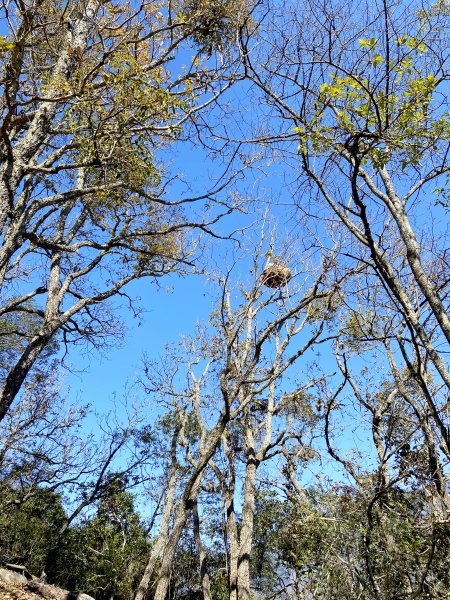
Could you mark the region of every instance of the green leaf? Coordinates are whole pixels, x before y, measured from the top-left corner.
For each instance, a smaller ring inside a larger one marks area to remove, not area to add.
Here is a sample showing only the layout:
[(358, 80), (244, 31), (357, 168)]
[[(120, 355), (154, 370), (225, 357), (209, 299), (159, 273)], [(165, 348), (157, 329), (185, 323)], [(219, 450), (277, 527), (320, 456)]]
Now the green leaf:
[(0, 52), (3, 51), (10, 51), (14, 49), (16, 45), (15, 43), (10, 41), (7, 37), (3, 36), (0, 35)]
[(361, 48), (375, 49), (378, 43), (378, 40), (373, 37), (367, 40), (362, 38), (359, 39), (359, 43)]
[(375, 53), (372, 61), (374, 66), (378, 66), (384, 62), (384, 58), (378, 53)]

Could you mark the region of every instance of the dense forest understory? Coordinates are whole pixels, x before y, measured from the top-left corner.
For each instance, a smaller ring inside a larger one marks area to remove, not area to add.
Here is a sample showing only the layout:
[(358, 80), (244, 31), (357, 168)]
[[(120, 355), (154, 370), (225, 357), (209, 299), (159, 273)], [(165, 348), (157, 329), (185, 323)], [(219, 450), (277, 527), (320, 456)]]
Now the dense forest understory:
[[(450, 270), (448, 213), (450, 206), (450, 3), (395, 0), (304, 0), (284, 3), (272, 0), (0, 0), (0, 553), (2, 562), (21, 564), (41, 582), (106, 600), (450, 600)], [(129, 384), (112, 399), (85, 385), (76, 398), (64, 381), (67, 373), (81, 371), (79, 357), (88, 355), (98, 370), (139, 327), (144, 327), (149, 346), (132, 349)], [(158, 335), (172, 322), (186, 323), (176, 342), (156, 347), (154, 330), (140, 298), (155, 298), (183, 278), (190, 286), (176, 316), (166, 309)], [(189, 305), (209, 301), (207, 312), (189, 323)]]

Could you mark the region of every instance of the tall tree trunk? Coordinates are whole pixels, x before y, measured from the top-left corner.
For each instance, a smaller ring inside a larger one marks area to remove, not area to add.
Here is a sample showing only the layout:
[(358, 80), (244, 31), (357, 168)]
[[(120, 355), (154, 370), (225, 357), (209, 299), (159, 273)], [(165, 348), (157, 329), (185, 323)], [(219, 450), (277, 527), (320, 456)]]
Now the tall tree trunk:
[(250, 600), (251, 596), (250, 583), (250, 558), (253, 539), (255, 500), (255, 484), (258, 462), (255, 452), (252, 433), (249, 428), (247, 432), (247, 458), (244, 489), (244, 497), (239, 545), (238, 574), (238, 600)]
[(135, 595), (135, 600), (142, 600), (146, 594), (150, 584), (151, 579), (155, 571), (155, 567), (158, 559), (164, 554), (165, 547), (168, 541), (169, 533), (170, 521), (174, 508), (177, 479), (178, 479), (178, 467), (176, 455), (178, 437), (180, 429), (176, 428), (172, 437), (171, 448), (171, 463), (168, 487), (161, 523), (160, 531), (151, 553), (142, 577)]
[(226, 426), (230, 419), (230, 413), (227, 407), (224, 409), (216, 425), (210, 432), (203, 451), (193, 472), (186, 484), (182, 499), (178, 507), (176, 512), (172, 530), (167, 541), (160, 569), (155, 593), (154, 600), (165, 600), (169, 584), (172, 567), (179, 540), (184, 528), (189, 514), (198, 495), (201, 483), (206, 467), (216, 451)]
[(420, 289), (427, 300), (431, 310), (440, 326), (442, 332), (450, 344), (450, 320), (440, 297), (436, 290), (435, 286), (423, 268), (421, 256), (421, 249), (411, 225), (404, 207), (396, 193), (391, 179), (386, 168), (384, 167), (379, 171), (383, 180), (389, 202), (386, 202), (387, 206), (395, 220), (406, 250), (406, 256), (413, 275)]
[(193, 505), (197, 498), (202, 478), (202, 475), (200, 475), (192, 490), (188, 501), (181, 501), (176, 512), (172, 530), (166, 542), (161, 564), (158, 580), (153, 600), (165, 600), (169, 586), (170, 578), (173, 564), (178, 544), (180, 538)]
[(228, 547), (229, 555), (228, 577), (229, 579), (229, 600), (237, 600), (238, 586), (238, 569), (239, 547), (238, 529), (234, 505), (234, 485), (232, 489), (227, 492), (226, 499), (227, 524), (226, 524), (229, 549)]
[(60, 298), (59, 294), (60, 280), (60, 264), (61, 256), (58, 252), (52, 259), (51, 264), (48, 288), (48, 293), (45, 311), (44, 323), (40, 332), (32, 339), (30, 343), (16, 363), (9, 372), (6, 378), (0, 394), (0, 421), (2, 421), (34, 364), (42, 352), (44, 350), (63, 321), (59, 316)]
[(198, 501), (196, 497), (193, 502), (193, 506), (192, 510), (193, 516), (194, 536), (199, 555), (200, 571), (200, 577), (204, 600), (212, 600), (211, 590), (206, 558), (206, 554), (201, 540), (200, 527), (200, 521), (198, 511)]

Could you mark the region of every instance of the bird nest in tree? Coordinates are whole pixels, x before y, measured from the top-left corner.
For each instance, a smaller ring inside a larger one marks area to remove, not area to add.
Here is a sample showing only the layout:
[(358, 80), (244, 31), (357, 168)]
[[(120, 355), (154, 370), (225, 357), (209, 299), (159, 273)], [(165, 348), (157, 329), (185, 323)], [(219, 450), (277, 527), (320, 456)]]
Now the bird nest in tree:
[(262, 284), (268, 287), (273, 289), (277, 289), (283, 287), (287, 284), (291, 277), (291, 272), (289, 268), (280, 264), (269, 264), (264, 270), (261, 278)]

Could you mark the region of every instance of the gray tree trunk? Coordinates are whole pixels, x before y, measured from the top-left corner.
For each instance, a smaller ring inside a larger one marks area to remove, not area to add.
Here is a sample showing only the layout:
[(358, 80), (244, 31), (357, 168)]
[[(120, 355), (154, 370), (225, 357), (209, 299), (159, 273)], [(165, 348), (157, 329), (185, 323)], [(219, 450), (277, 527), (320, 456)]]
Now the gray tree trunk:
[(253, 440), (253, 434), (249, 428), (246, 435), (247, 441), (247, 458), (244, 487), (244, 494), (242, 516), (239, 543), (238, 574), (238, 592), (237, 596), (238, 600), (250, 600), (251, 596), (250, 577), (250, 558), (253, 540), (255, 501), (255, 484), (258, 461), (255, 452)]
[(156, 564), (163, 554), (169, 535), (170, 521), (174, 508), (176, 488), (178, 476), (177, 470), (176, 447), (179, 429), (173, 434), (171, 449), (171, 463), (169, 480), (167, 493), (161, 522), (160, 531), (151, 553), (142, 577), (135, 595), (135, 600), (143, 600), (148, 590), (151, 579), (155, 571)]
[(202, 453), (194, 470), (187, 483), (181, 500), (176, 511), (173, 526), (165, 547), (165, 551), (162, 560), (155, 592), (154, 600), (165, 600), (169, 585), (171, 572), (176, 551), (178, 544), (189, 514), (198, 495), (201, 483), (206, 467), (213, 456), (220, 442), (224, 430), (230, 419), (230, 413), (226, 408), (222, 413), (216, 425), (210, 432)]
[(191, 493), (187, 502), (182, 501), (179, 505), (175, 515), (173, 526), (170, 534), (166, 542), (160, 568), (158, 580), (153, 600), (165, 600), (169, 586), (172, 568), (179, 540), (186, 524), (190, 512), (197, 497), (201, 482), (202, 475), (201, 474), (192, 488)]
[(210, 580), (207, 566), (206, 555), (201, 539), (200, 528), (200, 522), (198, 510), (198, 503), (197, 498), (193, 501), (193, 508), (192, 510), (193, 514), (194, 536), (199, 555), (200, 571), (200, 576), (204, 600), (212, 600), (212, 597), (210, 585)]
[(421, 249), (402, 203), (396, 193), (393, 185), (386, 168), (384, 166), (380, 171), (389, 201), (387, 205), (396, 222), (397, 226), (406, 249), (406, 256), (415, 280), (426, 299), (448, 343), (450, 343), (450, 320), (434, 285), (426, 273), (423, 267), (421, 257)]
[(226, 524), (229, 549), (229, 563), (228, 567), (229, 571), (229, 596), (230, 600), (237, 600), (238, 588), (238, 569), (239, 547), (238, 529), (237, 524), (234, 503), (234, 485), (232, 489), (227, 491), (225, 501), (227, 516), (227, 524)]

